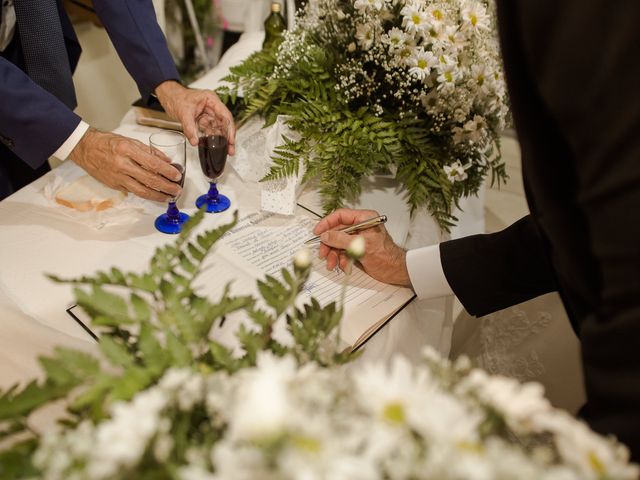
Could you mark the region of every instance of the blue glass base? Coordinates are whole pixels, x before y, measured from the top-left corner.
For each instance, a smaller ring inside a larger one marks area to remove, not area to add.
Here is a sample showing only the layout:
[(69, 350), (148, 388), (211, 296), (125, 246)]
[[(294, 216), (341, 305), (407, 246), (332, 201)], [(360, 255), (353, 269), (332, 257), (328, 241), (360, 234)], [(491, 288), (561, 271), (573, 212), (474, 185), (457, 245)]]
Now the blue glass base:
[(171, 217), (166, 213), (159, 216), (155, 221), (155, 225), (156, 229), (163, 233), (170, 234), (177, 234), (181, 232), (183, 224), (191, 217), (187, 214), (182, 212), (178, 212), (178, 218)]
[(217, 198), (212, 198), (207, 194), (199, 196), (196, 201), (196, 205), (199, 210), (206, 203), (208, 213), (218, 213), (222, 212), (226, 210), (231, 206), (231, 202), (227, 196), (219, 194), (218, 193)]

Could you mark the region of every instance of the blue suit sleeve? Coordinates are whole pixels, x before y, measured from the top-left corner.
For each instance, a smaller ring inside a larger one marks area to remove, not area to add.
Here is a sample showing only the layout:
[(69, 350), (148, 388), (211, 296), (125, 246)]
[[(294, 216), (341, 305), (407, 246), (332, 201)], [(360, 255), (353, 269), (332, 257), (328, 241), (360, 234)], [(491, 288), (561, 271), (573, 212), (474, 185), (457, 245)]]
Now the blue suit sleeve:
[(161, 83), (167, 80), (179, 80), (179, 75), (170, 53), (163, 33), (158, 25), (154, 8), (151, 0), (94, 0), (94, 7), (100, 19), (103, 23), (125, 67), (136, 83), (144, 100), (148, 101), (155, 88)]
[(0, 56), (0, 140), (20, 158), (33, 168), (39, 167), (55, 152), (74, 131), (81, 119), (59, 100), (36, 84), (19, 68)]

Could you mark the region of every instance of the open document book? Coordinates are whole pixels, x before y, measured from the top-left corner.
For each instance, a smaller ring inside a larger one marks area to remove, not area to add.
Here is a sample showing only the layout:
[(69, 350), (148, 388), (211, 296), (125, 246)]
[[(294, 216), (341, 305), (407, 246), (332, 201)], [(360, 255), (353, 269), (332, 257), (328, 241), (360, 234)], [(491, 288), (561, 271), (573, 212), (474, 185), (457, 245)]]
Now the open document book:
[[(305, 241), (314, 236), (312, 231), (318, 219), (300, 211), (294, 218), (288, 218), (265, 212), (253, 213), (241, 218), (236, 226), (217, 243), (199, 279), (201, 293), (214, 298), (223, 291), (224, 285), (232, 281), (232, 292), (236, 294), (258, 294), (255, 281), (269, 274), (279, 279), (281, 268), (291, 268), (293, 256), (302, 248)], [(345, 295), (344, 314), (341, 324), (340, 336), (345, 348), (357, 349), (362, 345), (416, 296), (410, 289), (384, 284), (375, 280), (358, 268), (354, 267), (348, 281)], [(304, 301), (312, 296), (323, 306), (340, 300), (344, 283), (347, 276), (339, 270), (327, 271), (324, 262), (319, 259), (316, 246), (313, 252), (314, 261), (310, 276), (300, 300)], [(101, 332), (89, 328), (89, 317), (78, 307), (71, 307), (67, 312), (95, 339)], [(228, 329), (219, 329), (217, 335), (233, 334)]]
[[(241, 218), (238, 224), (220, 240), (216, 247), (218, 253), (255, 279), (267, 275), (279, 277), (281, 268), (290, 268), (294, 254), (303, 247), (305, 241), (314, 236), (312, 231), (318, 220), (302, 213), (290, 219), (268, 213), (260, 212)], [(341, 340), (354, 349), (358, 348), (374, 334), (389, 320), (416, 296), (410, 289), (381, 283), (368, 275), (358, 268), (354, 267), (348, 281), (345, 297), (345, 314), (341, 324)], [(311, 275), (304, 288), (304, 295), (315, 298), (322, 306), (340, 300), (346, 275), (339, 270), (327, 271), (324, 262), (318, 258), (316, 246), (312, 251), (314, 260)]]

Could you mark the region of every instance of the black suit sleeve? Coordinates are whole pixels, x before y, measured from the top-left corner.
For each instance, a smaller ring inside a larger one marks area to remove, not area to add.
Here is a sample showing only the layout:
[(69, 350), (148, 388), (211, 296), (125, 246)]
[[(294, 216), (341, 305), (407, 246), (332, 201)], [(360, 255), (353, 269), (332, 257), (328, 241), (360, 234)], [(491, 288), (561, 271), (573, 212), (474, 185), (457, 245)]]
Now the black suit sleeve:
[(471, 236), (442, 243), (439, 248), (444, 272), (450, 286), (467, 311), (473, 315), (481, 316), (522, 302), (557, 289), (555, 274), (548, 259), (543, 239), (532, 216), (526, 216), (503, 231), (492, 234)]

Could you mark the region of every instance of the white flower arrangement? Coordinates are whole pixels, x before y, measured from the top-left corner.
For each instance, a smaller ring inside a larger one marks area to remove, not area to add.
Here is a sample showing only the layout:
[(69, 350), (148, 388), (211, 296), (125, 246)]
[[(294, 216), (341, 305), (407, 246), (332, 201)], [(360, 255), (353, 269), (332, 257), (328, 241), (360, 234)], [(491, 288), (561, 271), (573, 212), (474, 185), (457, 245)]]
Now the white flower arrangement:
[[(493, 19), (486, 3), (480, 0), (375, 0), (357, 0), (353, 3), (341, 0), (309, 0), (306, 11), (299, 19), (298, 29), (288, 34), (278, 53), (279, 65), (274, 74), (286, 77), (292, 64), (302, 61), (308, 49), (306, 43), (310, 37), (317, 37), (314, 41), (352, 52), (337, 67), (337, 91), (349, 102), (361, 102), (380, 112), (397, 112), (401, 117), (432, 118), (434, 132), (449, 136), (458, 149), (459, 157), (483, 157), (493, 137), (503, 129), (507, 112), (505, 88), (499, 49), (492, 27)], [(455, 136), (456, 129), (464, 128), (468, 121), (475, 121), (480, 132), (475, 138)], [(348, 48), (355, 40), (355, 48)]]
[[(236, 374), (195, 372), (188, 369), (170, 369), (156, 385), (136, 395), (131, 402), (113, 405), (111, 418), (97, 425), (87, 421), (65, 435), (47, 434), (34, 458), (46, 480), (135, 478), (156, 463), (164, 463), (182, 455), (187, 460), (175, 464), (175, 478), (186, 480), (315, 479), (414, 479), (471, 480), (518, 479), (544, 480), (637, 479), (638, 468), (628, 463), (628, 451), (613, 441), (597, 436), (582, 423), (551, 407), (538, 384), (525, 384), (472, 369), (465, 358), (452, 364), (427, 350), (424, 363), (416, 367), (400, 356), (387, 367), (382, 362), (353, 367), (320, 368), (314, 363), (298, 366), (293, 357), (278, 357), (266, 352), (259, 353), (256, 367), (242, 370)], [(177, 443), (175, 432), (186, 428), (190, 431), (186, 442)]]
[(294, 173), (301, 159), (306, 165), (306, 179), (318, 174), (327, 211), (342, 205), (343, 200), (359, 194), (359, 179), (382, 168), (389, 168), (407, 188), (407, 200), (412, 210), (425, 206), (444, 228), (451, 224), (451, 206), (462, 196), (476, 193), (488, 172), (498, 181), (506, 176), (499, 156), (499, 136), (504, 127), (508, 109), (493, 9), (486, 0), (309, 0), (297, 20), (297, 28), (284, 34), (284, 40), (277, 51), (260, 52), (235, 69), (229, 79), (236, 87), (221, 92), (234, 98), (241, 90), (247, 105), (245, 115), (261, 113), (270, 121), (278, 114), (288, 115), (290, 126), (303, 136), (299, 142), (287, 142), (282, 151), (289, 154), (278, 159), (267, 178), (272, 179)]

